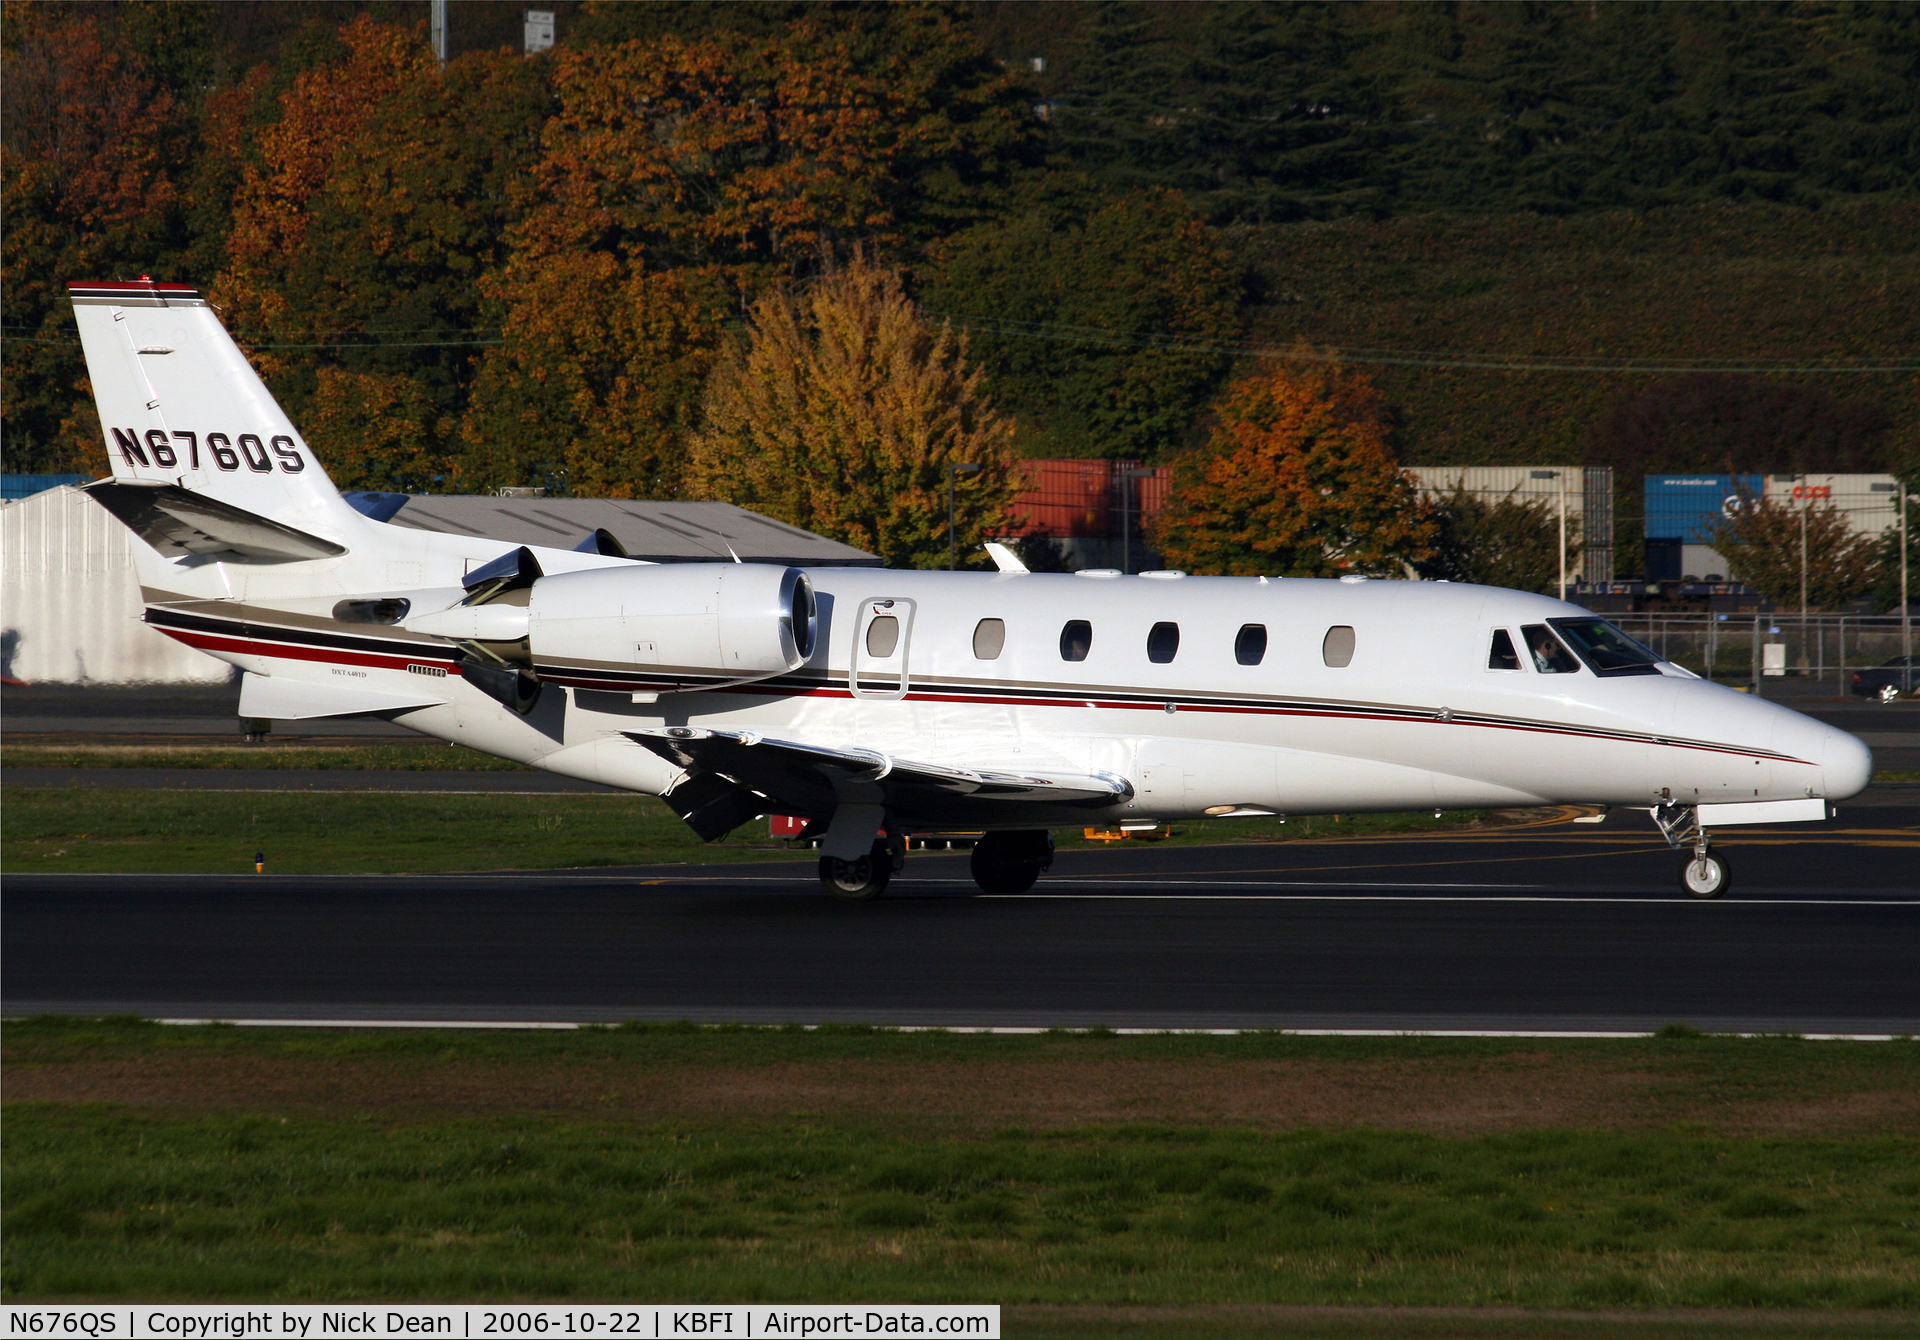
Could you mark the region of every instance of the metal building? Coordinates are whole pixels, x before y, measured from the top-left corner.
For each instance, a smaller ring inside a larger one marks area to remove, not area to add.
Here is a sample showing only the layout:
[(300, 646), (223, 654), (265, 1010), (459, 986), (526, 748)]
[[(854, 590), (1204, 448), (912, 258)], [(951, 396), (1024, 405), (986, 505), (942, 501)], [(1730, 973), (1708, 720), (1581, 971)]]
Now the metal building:
[[(0, 666), (9, 678), (30, 683), (217, 683), (229, 678), (231, 668), (146, 626), (132, 561), (132, 534), (79, 488), (61, 485), (0, 507)], [(669, 562), (744, 560), (809, 566), (879, 566), (873, 555), (726, 503), (357, 494), (349, 498), (368, 515), (407, 528), (480, 536), (554, 548), (575, 548), (604, 528), (634, 557)]]

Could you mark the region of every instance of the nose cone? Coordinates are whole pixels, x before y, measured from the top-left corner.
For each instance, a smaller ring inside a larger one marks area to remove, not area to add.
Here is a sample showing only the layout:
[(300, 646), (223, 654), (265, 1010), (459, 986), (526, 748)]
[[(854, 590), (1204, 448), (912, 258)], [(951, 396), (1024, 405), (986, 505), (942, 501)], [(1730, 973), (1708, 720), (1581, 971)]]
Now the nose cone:
[(1870, 782), (1872, 770), (1872, 752), (1857, 736), (1782, 707), (1774, 732), (1774, 749), (1819, 766), (1824, 796), (1831, 800), (1843, 800), (1859, 794)]

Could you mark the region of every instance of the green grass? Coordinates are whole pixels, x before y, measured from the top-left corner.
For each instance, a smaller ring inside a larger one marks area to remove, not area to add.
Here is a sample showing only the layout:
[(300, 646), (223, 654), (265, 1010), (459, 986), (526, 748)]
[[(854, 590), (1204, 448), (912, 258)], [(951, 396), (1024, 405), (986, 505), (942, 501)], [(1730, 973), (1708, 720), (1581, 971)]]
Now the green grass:
[(0, 754), (0, 763), (7, 767), (103, 768), (157, 768), (356, 771), (367, 770), (427, 771), (532, 771), (527, 766), (462, 746), (430, 742), (364, 745), (235, 743), (223, 744), (165, 745), (29, 744), (9, 743)]
[[(1920, 1309), (1920, 1139), (1908, 1130), (1856, 1136), (1724, 1133), (1713, 1124), (1780, 1099), (1844, 1108), (1852, 1097), (1920, 1085), (1920, 1046), (1668, 1035), (1635, 1041), (1072, 1034), (985, 1036), (836, 1027), (822, 1030), (631, 1026), (559, 1034), (262, 1030), (47, 1019), (9, 1022), (0, 1035), (13, 1093), (45, 1077), (186, 1077), (210, 1095), (216, 1072), (245, 1080), (241, 1098), (149, 1104), (12, 1100), (6, 1108), (0, 1286), (7, 1299), (641, 1299), (978, 1301), (1055, 1306), (1009, 1313), (1009, 1335), (1692, 1335), (1680, 1321), (1528, 1324), (1513, 1317), (1269, 1315), (1219, 1304), (1572, 1308), (1795, 1308)], [(1270, 1129), (1134, 1120), (1038, 1128), (995, 1120), (990, 1077), (1014, 1062), (1083, 1082), (1090, 1065), (1182, 1062), (1223, 1068), (1309, 1066), (1331, 1084), (1451, 1071), (1471, 1087), (1475, 1076), (1544, 1062), (1640, 1082), (1650, 1111), (1679, 1118), (1627, 1129), (1525, 1130), (1452, 1136), (1402, 1129)], [(870, 1108), (684, 1121), (554, 1109), (536, 1092), (506, 1113), (476, 1104), (557, 1075), (595, 1107), (602, 1089), (814, 1071), (829, 1077), (897, 1063), (902, 1084), (939, 1076), (956, 1119)], [(404, 1075), (410, 1106), (370, 1100), (377, 1075)], [(300, 1077), (327, 1096), (320, 1107), (285, 1097)], [(1122, 1304), (1193, 1309), (1140, 1317), (1099, 1312)], [(1819, 1333), (1889, 1334), (1860, 1319)]]
[[(252, 871), (255, 852), (264, 852), (274, 873), (379, 873), (559, 868), (772, 859), (814, 859), (813, 853), (770, 838), (764, 821), (750, 821), (719, 842), (704, 844), (659, 800), (648, 796), (587, 794), (515, 795), (352, 792), (131, 790), (8, 786), (0, 841), (0, 861), (10, 873), (75, 872), (208, 873)], [(1408, 832), (1477, 822), (1475, 813), (1450, 812), (1276, 820), (1222, 820), (1180, 825), (1171, 841), (1177, 845)], [(1058, 835), (1062, 846), (1092, 846), (1073, 830)]]
[(730, 1129), (506, 1118), (391, 1122), (274, 1115), (175, 1117), (84, 1105), (16, 1104), (7, 1110), (4, 1284), (9, 1298), (679, 1297), (772, 1300), (1275, 1302), (1563, 1306), (1920, 1307), (1920, 1146), (1908, 1139), (1729, 1140), (1682, 1134), (1537, 1133), (1469, 1139), (1377, 1131), (1263, 1133), (1157, 1127), (955, 1137), (792, 1124)]
[(9, 873), (50, 872), (215, 873), (252, 871), (255, 852), (264, 852), (274, 873), (368, 873), (556, 868), (728, 860), (789, 859), (803, 855), (768, 837), (764, 824), (747, 824), (719, 843), (703, 844), (659, 799), (634, 794), (478, 795), (396, 792), (245, 792), (7, 787), (0, 861)]

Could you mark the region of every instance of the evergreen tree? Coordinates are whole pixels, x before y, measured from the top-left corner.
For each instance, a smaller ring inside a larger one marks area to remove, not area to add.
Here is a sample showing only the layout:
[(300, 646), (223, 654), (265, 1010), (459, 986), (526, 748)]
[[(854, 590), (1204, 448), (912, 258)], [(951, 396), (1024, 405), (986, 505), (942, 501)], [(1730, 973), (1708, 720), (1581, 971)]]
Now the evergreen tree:
[(998, 401), (1017, 418), (1022, 453), (1032, 456), (1151, 458), (1176, 449), (1227, 368), (1229, 344), (1237, 337), (1241, 274), (1220, 239), (1178, 195), (1161, 189), (1111, 196), (1070, 178), (1032, 185), (1009, 218), (977, 226), (935, 248), (922, 290), (930, 311), (967, 328), (980, 361), (989, 369)]

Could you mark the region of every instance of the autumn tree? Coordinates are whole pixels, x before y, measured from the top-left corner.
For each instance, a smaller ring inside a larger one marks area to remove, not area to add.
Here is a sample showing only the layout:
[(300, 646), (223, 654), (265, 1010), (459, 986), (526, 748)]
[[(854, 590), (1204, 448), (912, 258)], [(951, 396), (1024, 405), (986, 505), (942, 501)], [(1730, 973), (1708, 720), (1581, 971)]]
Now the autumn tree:
[[(1431, 557), (1418, 566), (1424, 577), (1544, 593), (1557, 592), (1560, 556), (1560, 516), (1554, 504), (1545, 498), (1524, 499), (1512, 494), (1491, 498), (1480, 496), (1461, 483), (1432, 501), (1432, 515), (1436, 526)], [(1578, 517), (1566, 519), (1567, 553), (1570, 567), (1580, 554)]]
[(733, 502), (879, 554), (891, 567), (943, 567), (948, 557), (948, 466), (973, 462), (981, 471), (957, 478), (955, 539), (964, 553), (998, 528), (1017, 485), (1010, 422), (996, 413), (984, 390), (982, 372), (968, 364), (965, 337), (924, 320), (895, 273), (858, 252), (851, 262), (820, 277), (799, 294), (776, 289), (752, 306), (750, 341), (718, 364), (706, 394), (704, 421), (689, 456), (688, 493)]
[(1435, 524), (1408, 476), (1397, 467), (1388, 448), (1385, 404), (1364, 377), (1329, 362), (1301, 361), (1276, 364), (1232, 384), (1223, 399), (1211, 443), (1176, 463), (1172, 496), (1153, 536), (1167, 562), (1191, 570), (1214, 574), (1324, 577), (1351, 574), (1399, 576), (1431, 558)]
[(1775, 499), (1748, 499), (1715, 527), (1712, 544), (1728, 561), (1730, 573), (1784, 608), (1799, 608), (1802, 597), (1803, 554), (1808, 609), (1834, 609), (1871, 591), (1880, 575), (1880, 558), (1875, 537), (1854, 534), (1845, 516), (1826, 502), (1816, 505)]
[[(900, 74), (918, 66), (874, 57), (862, 22), (844, 26), (839, 13), (803, 8), (775, 30), (745, 19), (573, 45), (554, 53), (552, 113), (544, 126), (541, 156), (523, 185), (524, 214), (509, 232), (511, 255), (481, 290), (504, 309), (502, 343), (485, 360), (464, 432), (474, 447), (463, 469), (467, 487), (530, 483), (627, 496), (669, 493), (677, 486), (687, 439), (726, 319), (765, 288), (811, 272), (837, 242), (903, 239), (925, 218), (917, 177), (929, 152), (958, 154), (987, 130), (960, 125), (960, 110), (999, 126), (1008, 112), (990, 91), (971, 101)], [(657, 13), (601, 13), (600, 26), (648, 23)]]
[(4, 201), (5, 260), (0, 263), (0, 311), (4, 311), (5, 458), (8, 471), (103, 471), (103, 447), (64, 286), (70, 280), (132, 278), (155, 267), (177, 245), (179, 192), (175, 179), (180, 153), (172, 95), (154, 79), (139, 56), (104, 37), (94, 18), (67, 18), (54, 6), (7, 4), (5, 11), (4, 68), (0, 72), (0, 196)]
[(607, 252), (572, 250), (552, 254), (535, 270), (518, 271), (487, 291), (513, 294), (498, 346), (481, 365), (463, 430), (467, 445), (454, 481), (463, 492), (507, 485), (536, 485), (576, 494), (627, 498), (670, 496), (680, 487), (688, 438), (696, 423), (703, 388), (721, 345), (729, 295), (712, 275), (695, 270), (655, 270), (639, 258), (626, 262)]

